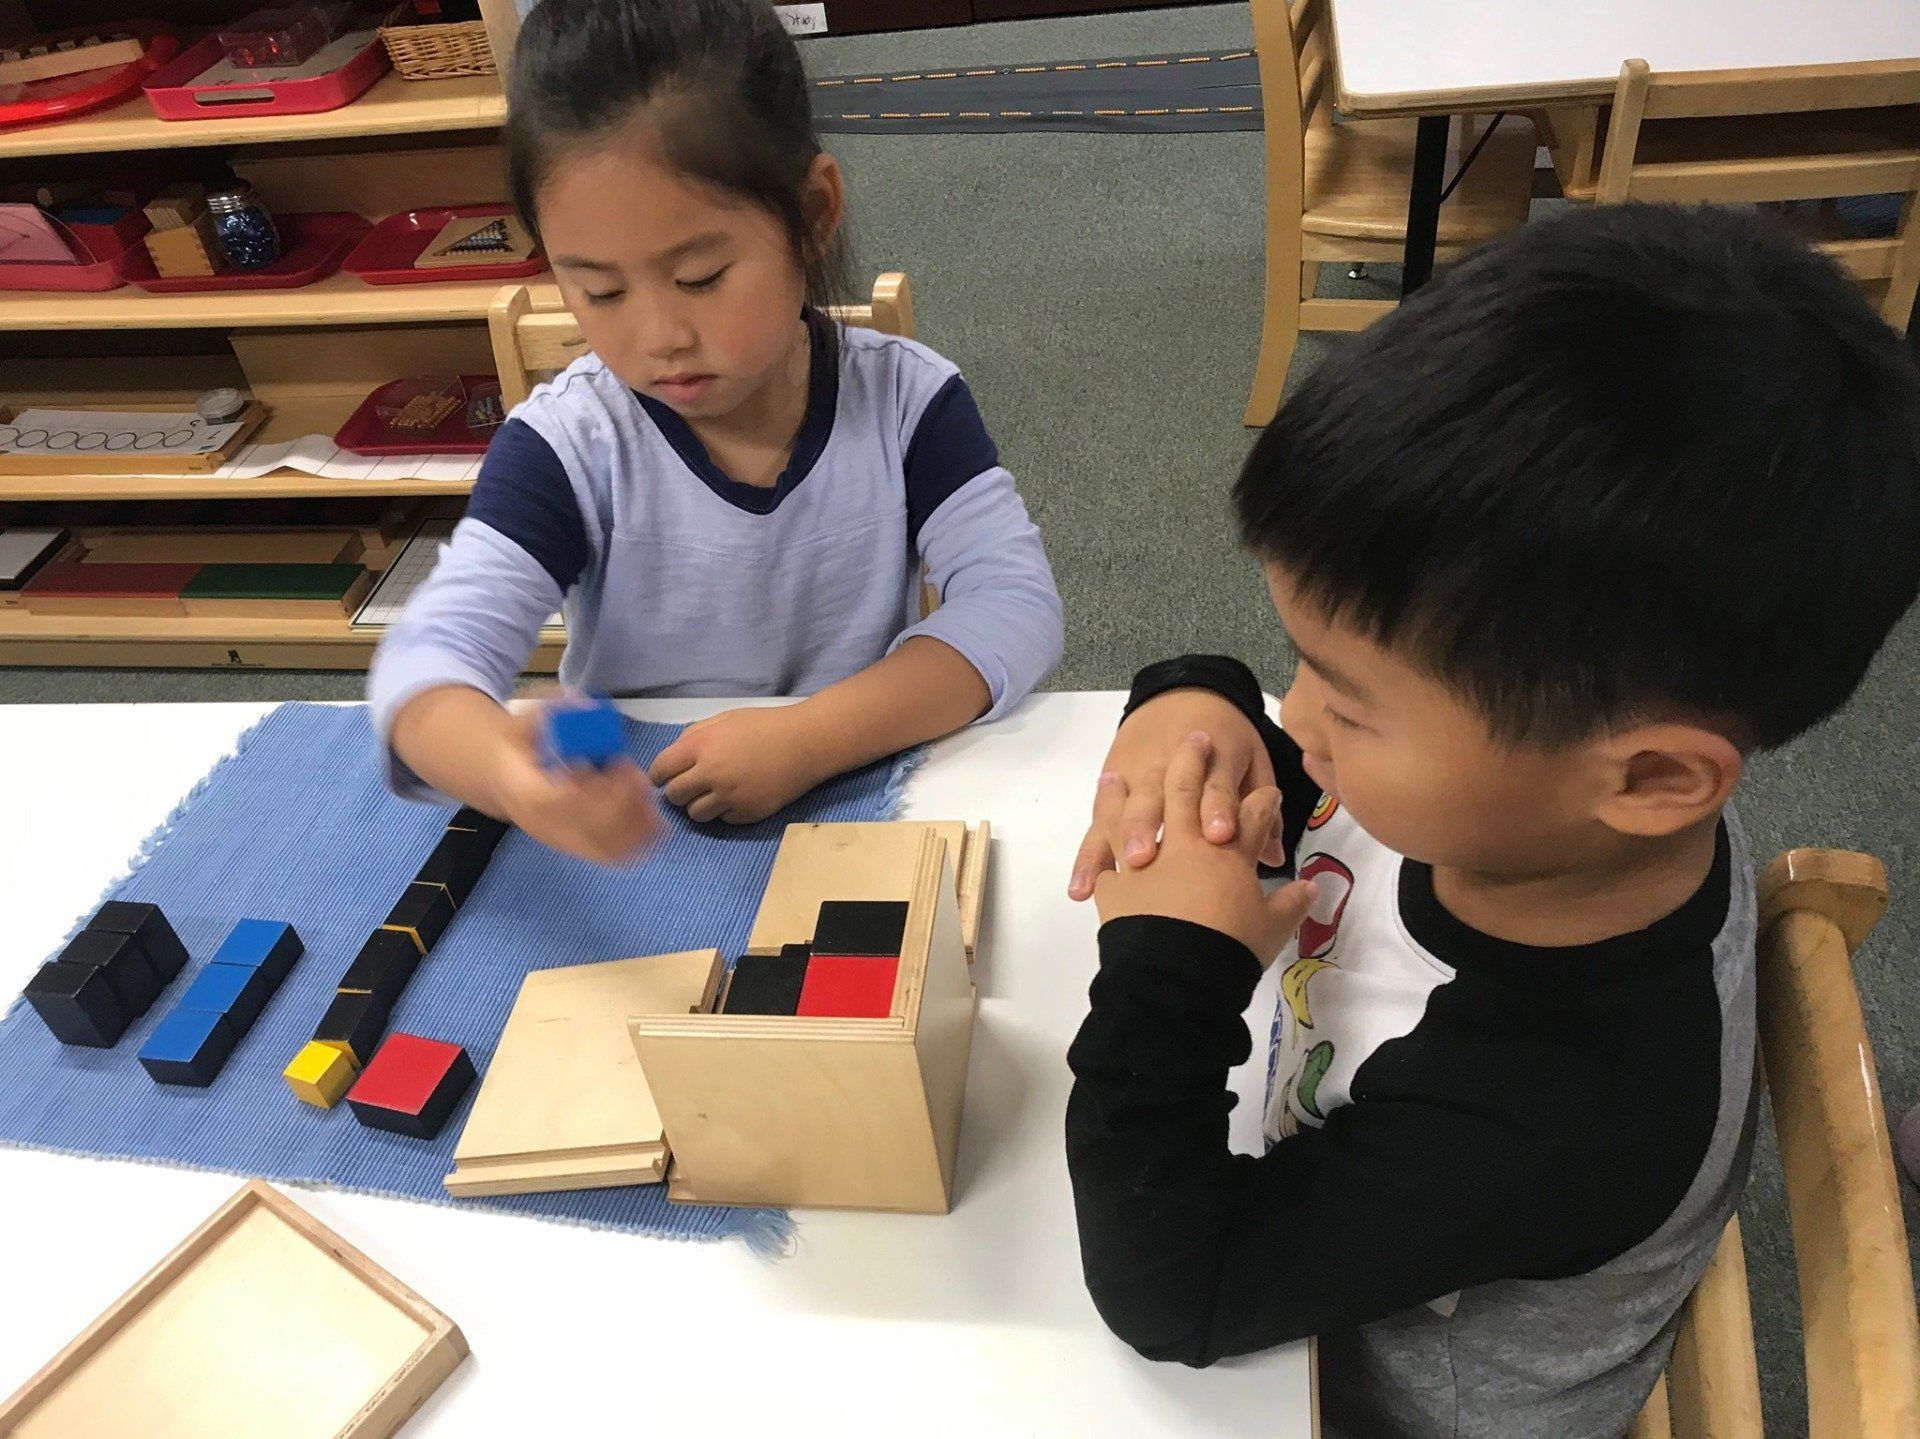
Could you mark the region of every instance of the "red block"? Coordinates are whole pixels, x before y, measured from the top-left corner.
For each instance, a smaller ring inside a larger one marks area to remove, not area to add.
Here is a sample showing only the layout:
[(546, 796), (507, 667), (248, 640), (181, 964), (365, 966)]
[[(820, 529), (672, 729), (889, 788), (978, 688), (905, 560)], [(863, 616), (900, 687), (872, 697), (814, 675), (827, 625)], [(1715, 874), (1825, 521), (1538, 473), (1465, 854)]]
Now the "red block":
[(810, 957), (796, 1012), (798, 1016), (868, 1018), (882, 1018), (890, 1016), (899, 962), (898, 957), (844, 956), (814, 954)]
[(472, 1063), (461, 1046), (395, 1032), (386, 1039), (345, 1098), (362, 1124), (428, 1140), (438, 1133), (476, 1076)]

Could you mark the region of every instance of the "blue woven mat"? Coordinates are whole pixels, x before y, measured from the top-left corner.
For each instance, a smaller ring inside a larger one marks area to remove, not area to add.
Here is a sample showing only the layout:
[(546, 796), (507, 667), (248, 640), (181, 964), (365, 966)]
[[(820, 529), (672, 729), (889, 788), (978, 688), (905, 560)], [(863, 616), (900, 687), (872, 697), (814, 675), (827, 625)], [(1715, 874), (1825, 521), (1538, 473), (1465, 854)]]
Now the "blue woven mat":
[[(111, 1051), (64, 1047), (23, 1001), (0, 1019), (0, 1141), (85, 1155), (166, 1163), (448, 1203), (442, 1185), (472, 1094), (433, 1143), (365, 1129), (344, 1104), (328, 1113), (298, 1102), (280, 1074), (316, 1024), (346, 966), (431, 851), (450, 811), (394, 798), (383, 786), (365, 709), (290, 703), (272, 712), (187, 797), (106, 897), (158, 903), (193, 956), (188, 968)], [(391, 1028), (465, 1045), (483, 1077), (524, 974), (534, 969), (708, 946), (736, 954), (746, 939), (784, 824), (794, 820), (876, 820), (892, 814), (911, 758), (900, 758), (839, 778), (768, 822), (743, 828), (695, 826), (668, 807), (666, 837), (639, 865), (613, 870), (556, 855), (516, 831), (505, 837), (480, 884), (407, 988)], [(136, 1061), (146, 1036), (239, 917), (288, 920), (299, 930), (307, 952), (212, 1086), (204, 1090), (156, 1084)], [(670, 1206), (656, 1185), (456, 1201), (569, 1222), (657, 1235), (777, 1244), (787, 1231), (783, 1212)], [(644, 765), (678, 733), (673, 727), (628, 722), (631, 747)]]

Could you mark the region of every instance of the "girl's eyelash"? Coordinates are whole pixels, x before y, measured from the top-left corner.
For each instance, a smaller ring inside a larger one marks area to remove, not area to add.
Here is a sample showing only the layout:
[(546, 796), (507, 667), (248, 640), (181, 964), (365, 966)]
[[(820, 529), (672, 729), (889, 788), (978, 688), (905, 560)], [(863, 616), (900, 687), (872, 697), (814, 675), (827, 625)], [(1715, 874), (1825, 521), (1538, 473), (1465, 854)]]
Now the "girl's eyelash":
[(590, 304), (597, 306), (612, 304), (623, 298), (626, 292), (622, 290), (599, 294), (588, 292), (586, 297)]
[(1363, 728), (1358, 723), (1336, 712), (1329, 710), (1325, 712), (1329, 720), (1340, 727), (1352, 730)]
[(688, 280), (677, 282), (683, 290), (698, 292), (712, 288), (725, 274), (731, 266), (724, 266), (707, 276), (694, 280)]

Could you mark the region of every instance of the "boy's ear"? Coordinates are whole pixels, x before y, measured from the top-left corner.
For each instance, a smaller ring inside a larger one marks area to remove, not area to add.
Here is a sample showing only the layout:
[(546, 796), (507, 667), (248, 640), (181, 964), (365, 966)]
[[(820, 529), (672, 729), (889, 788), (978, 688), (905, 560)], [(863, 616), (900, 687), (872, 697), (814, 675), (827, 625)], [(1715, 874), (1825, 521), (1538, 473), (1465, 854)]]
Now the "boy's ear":
[(822, 152), (814, 158), (803, 186), (803, 212), (816, 246), (822, 251), (831, 243), (838, 231), (845, 215), (844, 181), (841, 169), (832, 155)]
[(1722, 733), (1683, 722), (1642, 725), (1601, 740), (1609, 775), (1608, 789), (1601, 799), (1597, 817), (1618, 833), (1656, 838), (1676, 833), (1714, 816), (1729, 800), (1743, 772), (1743, 757), (1738, 747)]

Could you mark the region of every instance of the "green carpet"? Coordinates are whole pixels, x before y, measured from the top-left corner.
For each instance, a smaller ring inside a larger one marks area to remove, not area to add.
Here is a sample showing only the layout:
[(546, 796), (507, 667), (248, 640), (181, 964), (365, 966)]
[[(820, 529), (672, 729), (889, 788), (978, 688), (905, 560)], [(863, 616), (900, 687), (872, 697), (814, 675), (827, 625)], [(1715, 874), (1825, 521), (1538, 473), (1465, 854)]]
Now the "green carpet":
[[(853, 236), (861, 270), (905, 269), (914, 280), (921, 338), (960, 362), (1046, 536), (1070, 617), (1067, 656), (1054, 688), (1121, 688), (1139, 665), (1179, 650), (1220, 650), (1244, 655), (1277, 691), (1293, 664), (1252, 566), (1232, 547), (1225, 493), (1250, 440), (1238, 422), (1253, 364), (1261, 297), (1262, 163), (1257, 135), (1165, 136), (839, 136), (832, 145), (849, 169)], [(1867, 849), (1887, 861), (1895, 898), (1857, 965), (1888, 1108), (1896, 1117), (1920, 1099), (1920, 871), (1915, 775), (1920, 775), (1920, 709), (1912, 702), (1920, 666), (1920, 612), (1899, 629), (1846, 714), (1756, 765), (1739, 803), (1761, 855), (1795, 843)], [(810, 42), (810, 63), (823, 75), (962, 60), (981, 64), (1231, 47), (1251, 40), (1243, 6), (1218, 7)], [(1804, 1434), (1797, 1301), (1771, 1135), (1764, 1135), (1744, 1216), (1770, 1435)], [(326, 675), (0, 671), (0, 699), (18, 702), (353, 697), (358, 678)], [(1306, 336), (1294, 365), (1298, 374), (1336, 340)], [(1908, 1228), (1920, 1223), (1920, 1205), (1908, 1189)], [(1361, 283), (1390, 294), (1391, 272)], [(1322, 287), (1353, 288), (1330, 271)]]

